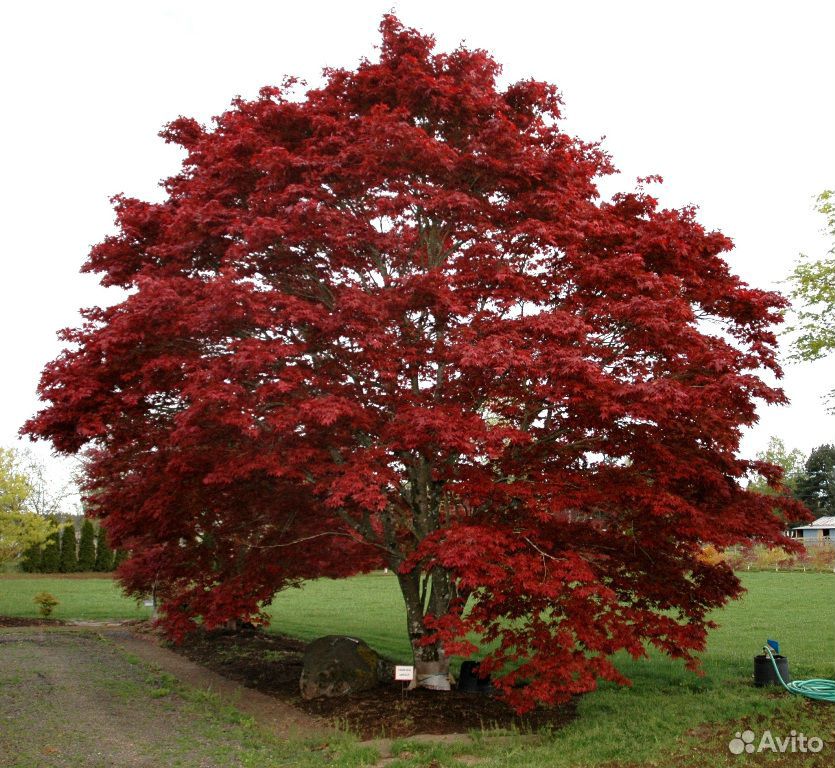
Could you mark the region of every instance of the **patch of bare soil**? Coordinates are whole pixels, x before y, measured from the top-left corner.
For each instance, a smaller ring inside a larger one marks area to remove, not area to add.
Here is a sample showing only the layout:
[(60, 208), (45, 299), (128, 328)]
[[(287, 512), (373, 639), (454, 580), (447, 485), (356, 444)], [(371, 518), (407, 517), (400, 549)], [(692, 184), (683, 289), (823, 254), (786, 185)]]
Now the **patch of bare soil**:
[(420, 689), (410, 691), (392, 680), (372, 690), (337, 698), (306, 701), (300, 697), (299, 686), (305, 644), (297, 640), (255, 630), (198, 632), (174, 650), (228, 678), (276, 697), (308, 714), (348, 728), (363, 738), (411, 736), (415, 734), (461, 733), (480, 728), (514, 728), (525, 731), (560, 728), (576, 716), (575, 703), (553, 708), (539, 708), (521, 717), (499, 700), (487, 695), (455, 691), (441, 693)]
[(0, 616), (0, 627), (36, 627), (61, 626), (65, 624), (63, 620), (53, 619), (21, 618), (14, 617)]

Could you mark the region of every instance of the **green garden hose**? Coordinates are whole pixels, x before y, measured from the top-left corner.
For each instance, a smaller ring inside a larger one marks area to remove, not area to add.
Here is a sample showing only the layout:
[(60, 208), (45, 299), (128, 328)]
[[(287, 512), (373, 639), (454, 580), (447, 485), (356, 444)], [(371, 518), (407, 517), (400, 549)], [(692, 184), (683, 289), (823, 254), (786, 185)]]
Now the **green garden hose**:
[(816, 678), (811, 679), (794, 681), (786, 683), (781, 676), (775, 660), (772, 649), (768, 646), (764, 646), (764, 651), (770, 659), (774, 668), (777, 677), (780, 683), (791, 693), (801, 695), (811, 699), (835, 703), (835, 680)]

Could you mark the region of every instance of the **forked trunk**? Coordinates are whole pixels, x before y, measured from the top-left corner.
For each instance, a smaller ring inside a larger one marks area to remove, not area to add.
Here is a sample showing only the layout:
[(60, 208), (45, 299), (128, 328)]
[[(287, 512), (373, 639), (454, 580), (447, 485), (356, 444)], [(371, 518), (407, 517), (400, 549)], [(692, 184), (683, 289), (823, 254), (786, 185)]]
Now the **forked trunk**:
[(411, 687), (424, 687), (429, 689), (446, 691), (450, 690), (449, 661), (440, 642), (426, 644), (422, 642), (428, 634), (423, 622), (424, 616), (428, 613), (435, 615), (442, 615), (447, 612), (451, 596), (449, 573), (442, 568), (434, 568), (423, 580), (419, 568), (404, 574), (398, 574), (398, 579), (406, 608), (408, 634), (414, 657), (415, 677)]

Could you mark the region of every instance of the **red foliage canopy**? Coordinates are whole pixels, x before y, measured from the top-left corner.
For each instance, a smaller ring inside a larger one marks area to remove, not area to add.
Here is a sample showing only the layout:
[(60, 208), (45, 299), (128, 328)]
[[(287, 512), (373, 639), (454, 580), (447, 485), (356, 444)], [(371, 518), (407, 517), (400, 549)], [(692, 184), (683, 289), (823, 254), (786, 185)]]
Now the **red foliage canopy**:
[(410, 638), (421, 661), (472, 651), (464, 636), (474, 630), (496, 644), (481, 669), (507, 672), (498, 683), (520, 709), (592, 689), (597, 678), (622, 679), (607, 658), (619, 649), (642, 655), (645, 642), (689, 661), (704, 645), (707, 612), (741, 591), (729, 569), (699, 560), (700, 546), (782, 541), (774, 505), (790, 502), (745, 491), (739, 481), (750, 471), (776, 472), (737, 458), (741, 428), (755, 421), (755, 401), (783, 401), (758, 375), (765, 368), (779, 374), (772, 331), (784, 300), (741, 283), (721, 258), (732, 242), (699, 226), (691, 210), (662, 210), (642, 189), (601, 202), (594, 179), (613, 170), (601, 148), (569, 137), (558, 128), (560, 101), (554, 86), (531, 80), (497, 88), (498, 65), (480, 49), (434, 53), (434, 41), (386, 16), (379, 61), (327, 72), (324, 86), (294, 99), (294, 82), (263, 89), (255, 101), (237, 100), (209, 129), (180, 117), (162, 135), (188, 151), (180, 174), (166, 181), (167, 200), (157, 204), (117, 197), (118, 233), (93, 249), (86, 267), (130, 295), (114, 307), (86, 311), (84, 327), (64, 333), (69, 348), (45, 369), (40, 391), (48, 406), (24, 428), (67, 453), (88, 450), (88, 493), (116, 545), (134, 550), (121, 577), (137, 593), (156, 583), (166, 598), (165, 623), (176, 636), (199, 615), (210, 626), (230, 617), (255, 614), (277, 589), (304, 577), (346, 575), (386, 563), (396, 570), (406, 599)]

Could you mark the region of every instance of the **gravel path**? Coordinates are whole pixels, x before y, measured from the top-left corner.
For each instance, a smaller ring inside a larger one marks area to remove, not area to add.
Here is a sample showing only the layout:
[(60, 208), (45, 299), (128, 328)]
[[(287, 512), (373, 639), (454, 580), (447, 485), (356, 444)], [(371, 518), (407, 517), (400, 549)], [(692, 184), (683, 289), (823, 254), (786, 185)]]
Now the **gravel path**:
[(0, 630), (0, 767), (5, 768), (64, 767), (83, 768), (155, 768), (159, 766), (207, 768), (239, 765), (243, 755), (252, 753), (253, 729), (224, 705), (229, 703), (279, 734), (302, 734), (317, 726), (283, 704), (229, 682), (150, 642), (118, 630), (109, 630), (112, 640), (89, 630), (32, 628)]
[(320, 735), (328, 729), (324, 723), (278, 699), (237, 683), (193, 662), (181, 655), (158, 645), (153, 635), (139, 635), (124, 629), (103, 629), (100, 633), (128, 652), (176, 677), (179, 681), (190, 687), (213, 692), (240, 711), (255, 718), (260, 725), (281, 738), (302, 737)]

